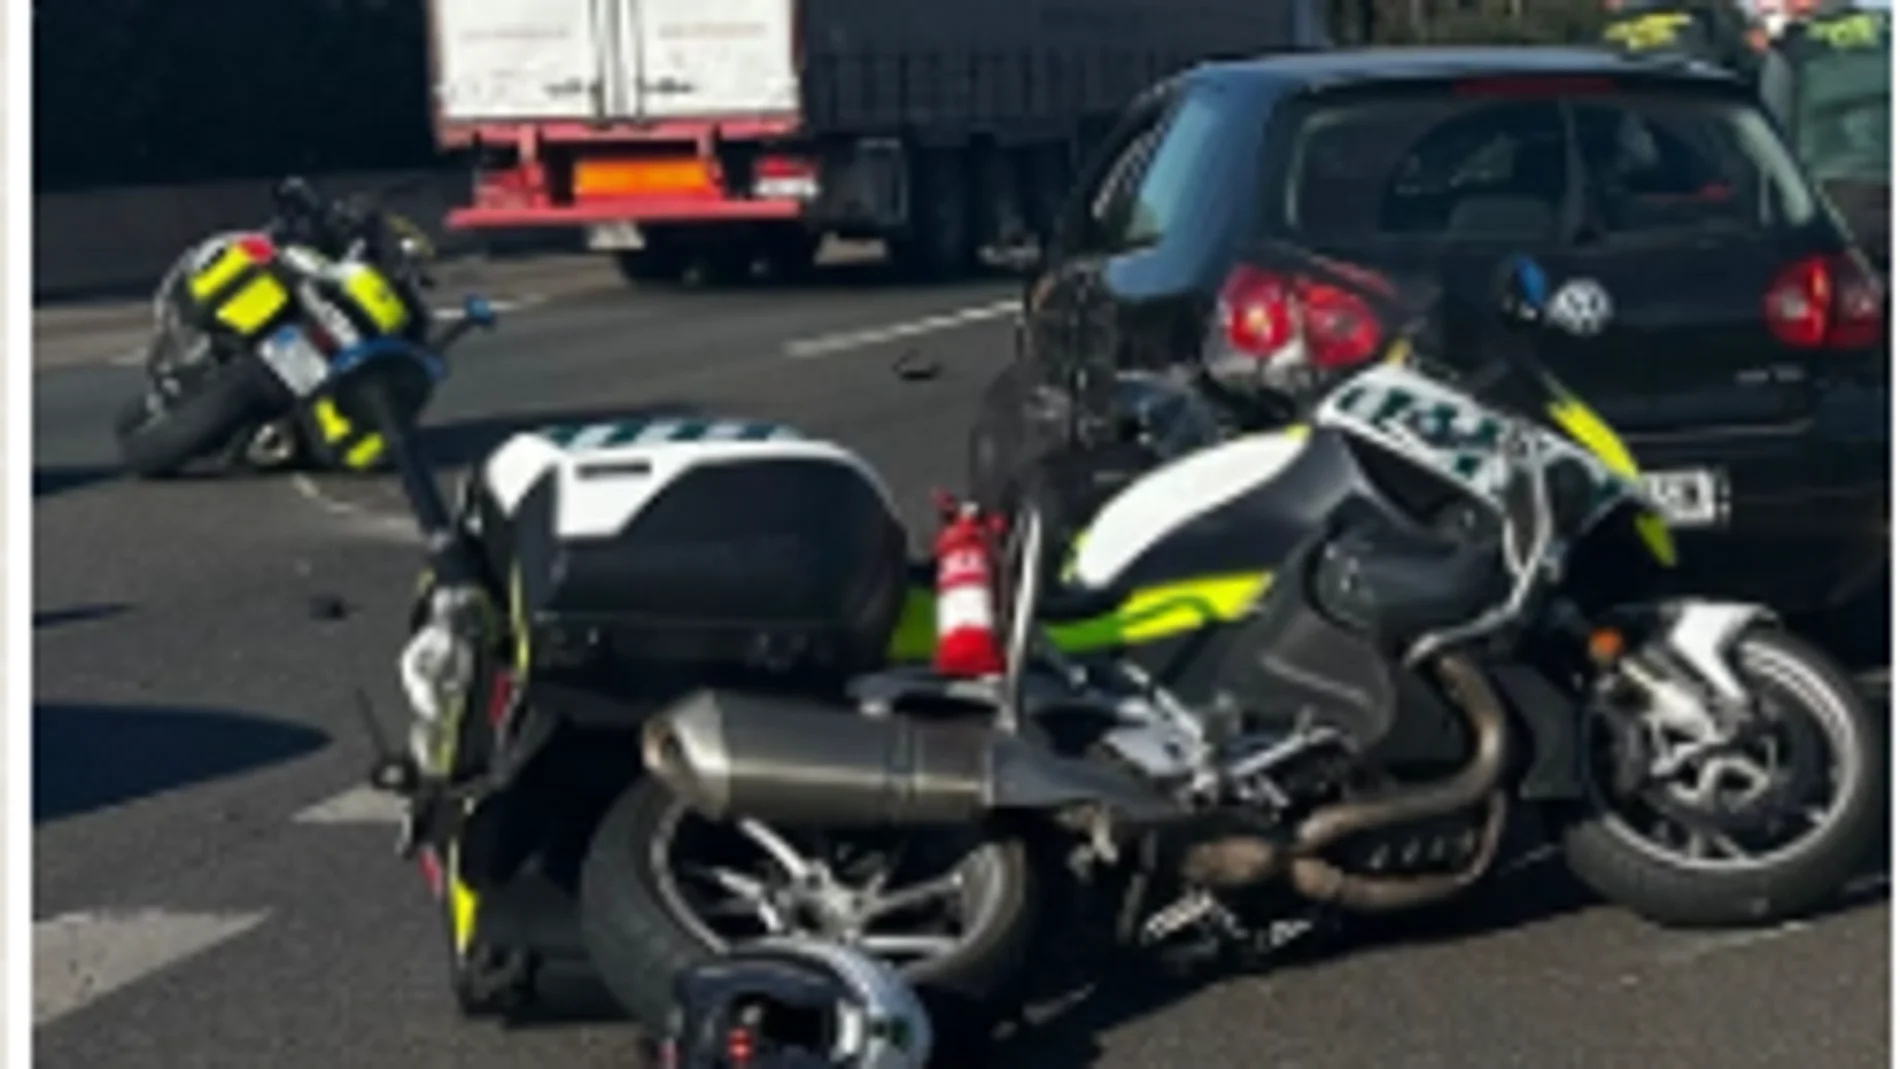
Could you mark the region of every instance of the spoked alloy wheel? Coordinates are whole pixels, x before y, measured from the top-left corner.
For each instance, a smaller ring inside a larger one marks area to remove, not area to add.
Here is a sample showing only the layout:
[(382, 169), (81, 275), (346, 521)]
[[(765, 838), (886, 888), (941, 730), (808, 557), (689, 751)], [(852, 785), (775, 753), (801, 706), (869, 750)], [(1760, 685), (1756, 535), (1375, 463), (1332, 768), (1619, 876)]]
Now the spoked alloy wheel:
[[(1734, 668), (1756, 703), (1754, 712), (1728, 740), (1704, 744), (1650, 720), (1618, 732), (1594, 722), (1590, 769), (1594, 816), (1571, 829), (1565, 846), (1577, 874), (1606, 896), (1660, 922), (1689, 926), (1768, 922), (1816, 907), (1832, 895), (1870, 858), (1880, 828), (1883, 743), (1850, 681), (1824, 655), (1789, 635), (1763, 630), (1749, 633), (1738, 645)], [(1643, 783), (1636, 791), (1611, 791), (1618, 765), (1640, 771)]]
[(767, 935), (804, 935), (845, 942), (893, 964), (927, 996), (962, 1007), (989, 1004), (1017, 977), (1034, 920), (1031, 872), (1020, 841), (983, 835), (977, 828), (916, 829), (888, 832), (819, 833), (768, 828), (756, 822), (712, 822), (696, 815), (653, 781), (644, 780), (625, 793), (600, 824), (582, 874), (581, 911), (584, 935), (603, 979), (640, 1023), (651, 1029), (664, 1027), (674, 973), (729, 948)]
[(965, 949), (985, 913), (995, 913), (1006, 890), (997, 855), (951, 839), (907, 843), (898, 835), (840, 837), (817, 833), (777, 832), (756, 821), (713, 825), (679, 808), (650, 845), (663, 899), (708, 945), (727, 946), (770, 935), (805, 935), (848, 943), (908, 971), (921, 972)]

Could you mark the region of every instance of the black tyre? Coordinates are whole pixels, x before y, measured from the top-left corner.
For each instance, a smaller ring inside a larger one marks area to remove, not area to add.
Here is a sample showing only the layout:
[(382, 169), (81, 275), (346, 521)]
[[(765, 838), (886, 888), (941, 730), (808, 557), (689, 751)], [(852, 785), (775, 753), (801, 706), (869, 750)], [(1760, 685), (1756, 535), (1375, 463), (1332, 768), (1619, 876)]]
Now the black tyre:
[(615, 263), (624, 280), (635, 286), (678, 282), (689, 265), (689, 258), (684, 245), (673, 232), (656, 229), (644, 235), (645, 244), (642, 248), (617, 251), (614, 255)]
[(970, 276), (977, 266), (979, 249), (978, 228), (972, 193), (961, 155), (954, 152), (918, 153), (912, 165), (908, 225), (905, 232), (888, 240), (892, 261), (901, 274), (920, 281), (952, 281)]
[[(1771, 923), (1820, 908), (1877, 855), (1884, 834), (1886, 741), (1852, 682), (1833, 660), (1813, 646), (1778, 629), (1758, 628), (1745, 634), (1735, 648), (1734, 668), (1747, 688), (1762, 698), (1767, 730), (1734, 752), (1753, 764), (1765, 752), (1773, 765), (1765, 779), (1725, 754), (1689, 765), (1684, 774), (1709, 793), (1685, 806), (1686, 787), (1649, 788), (1611, 803), (1601, 789), (1593, 814), (1567, 828), (1563, 848), (1572, 871), (1595, 891), (1656, 923), (1679, 927), (1715, 927)], [(1722, 787), (1744, 781), (1768, 786), (1724, 793)]]
[[(581, 871), (579, 911), (584, 942), (605, 985), (640, 1026), (655, 1034), (664, 1028), (673, 998), (673, 978), (679, 971), (708, 959), (730, 944), (767, 933), (764, 923), (748, 919), (752, 932), (738, 919), (713, 923), (717, 908), (699, 912), (706, 899), (685, 889), (685, 869), (676, 863), (691, 831), (709, 830), (735, 840), (743, 838), (733, 825), (716, 825), (694, 816), (657, 782), (642, 779), (616, 800), (600, 823)], [(973, 890), (957, 894), (976, 903), (975, 920), (948, 952), (900, 967), (936, 1013), (973, 1021), (1007, 998), (1021, 975), (1035, 919), (1033, 876), (1020, 840), (977, 836), (957, 874), (969, 873)], [(725, 857), (713, 837), (703, 841), (707, 859)], [(936, 831), (893, 836), (915, 844)]]
[(142, 478), (161, 478), (175, 475), (189, 463), (226, 445), (246, 424), (256, 418), (266, 398), (262, 371), (250, 360), (237, 360), (211, 371), (193, 392), (166, 407), (153, 408), (149, 402), (150, 393), (143, 393), (122, 408), (115, 418), (114, 429), (124, 464), (129, 471)]

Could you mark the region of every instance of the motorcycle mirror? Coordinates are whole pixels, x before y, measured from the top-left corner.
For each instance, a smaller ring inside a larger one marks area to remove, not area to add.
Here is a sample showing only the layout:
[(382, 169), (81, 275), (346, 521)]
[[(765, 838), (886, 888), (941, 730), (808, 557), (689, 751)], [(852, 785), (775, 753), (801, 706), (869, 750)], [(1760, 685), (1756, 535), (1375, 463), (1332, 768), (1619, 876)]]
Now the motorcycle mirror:
[(1515, 256), (1503, 263), (1494, 282), (1495, 306), (1500, 315), (1511, 322), (1534, 323), (1541, 320), (1543, 310), (1549, 298), (1548, 275), (1535, 260), (1527, 256)]

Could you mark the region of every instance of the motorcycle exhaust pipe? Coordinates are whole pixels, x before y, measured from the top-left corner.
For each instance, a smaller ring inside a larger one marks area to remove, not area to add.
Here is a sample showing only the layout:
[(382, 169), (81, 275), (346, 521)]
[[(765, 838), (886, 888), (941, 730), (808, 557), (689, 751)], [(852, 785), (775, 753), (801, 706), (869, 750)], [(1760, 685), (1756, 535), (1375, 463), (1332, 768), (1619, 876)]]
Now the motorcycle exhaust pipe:
[(964, 824), (1002, 809), (1050, 809), (1096, 804), (1138, 819), (1163, 819), (1176, 811), (1173, 803), (1137, 782), (1092, 764), (1059, 756), (992, 728), (988, 721), (923, 722), (903, 717), (868, 718), (849, 708), (770, 697), (710, 691), (694, 695), (650, 721), (643, 732), (642, 755), (646, 768), (686, 803), (709, 818), (753, 817), (772, 823), (836, 826), (907, 826)]
[[(1447, 656), (1437, 662), (1440, 678), (1452, 698), (1467, 715), (1475, 733), (1475, 754), (1461, 771), (1446, 779), (1400, 789), (1385, 797), (1341, 803), (1316, 810), (1294, 833), (1289, 876), (1295, 889), (1312, 900), (1364, 912), (1382, 912), (1413, 908), (1453, 896), (1482, 876), (1495, 858), (1509, 806), (1497, 789), (1505, 770), (1508, 753), (1508, 727), (1502, 701), (1477, 667), (1461, 657)], [(1349, 873), (1318, 856), (1322, 850), (1353, 835), (1446, 815), (1471, 807), (1487, 801), (1488, 810), (1472, 861), (1457, 873), (1416, 876), (1378, 877)]]

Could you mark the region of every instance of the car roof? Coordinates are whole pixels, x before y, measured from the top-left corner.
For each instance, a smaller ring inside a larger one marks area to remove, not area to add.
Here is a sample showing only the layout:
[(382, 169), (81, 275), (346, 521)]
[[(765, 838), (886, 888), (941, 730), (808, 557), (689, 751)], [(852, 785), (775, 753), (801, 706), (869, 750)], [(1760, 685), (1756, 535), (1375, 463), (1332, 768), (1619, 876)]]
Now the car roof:
[(1548, 74), (1591, 75), (1641, 75), (1647, 78), (1678, 79), (1691, 84), (1738, 85), (1741, 80), (1718, 66), (1685, 58), (1625, 56), (1603, 48), (1467, 46), (1348, 49), (1277, 54), (1204, 64), (1193, 72), (1198, 77), (1272, 83), (1277, 88), (1296, 90), (1403, 81), (1430, 80), (1471, 76), (1518, 76)]

